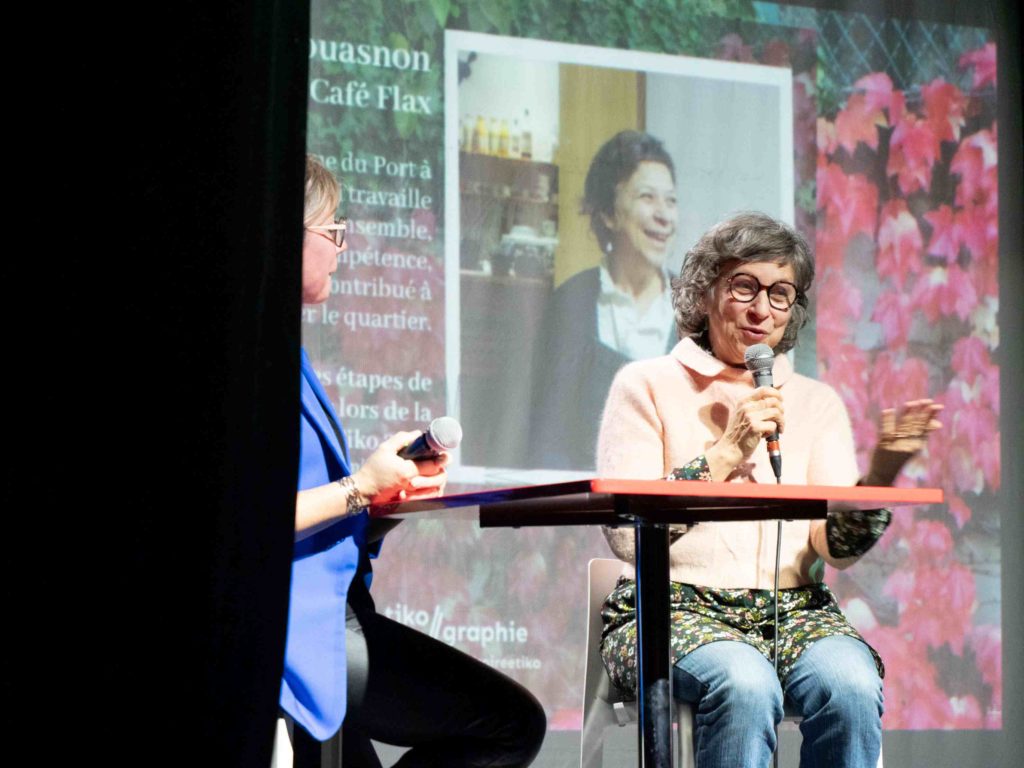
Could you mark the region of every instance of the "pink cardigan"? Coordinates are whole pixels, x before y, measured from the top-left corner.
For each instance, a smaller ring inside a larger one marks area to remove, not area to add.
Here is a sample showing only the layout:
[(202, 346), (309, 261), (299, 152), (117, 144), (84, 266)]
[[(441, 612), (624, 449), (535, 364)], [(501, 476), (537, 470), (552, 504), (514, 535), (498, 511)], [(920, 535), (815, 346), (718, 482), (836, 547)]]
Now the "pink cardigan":
[[(754, 388), (750, 372), (727, 366), (685, 338), (667, 356), (631, 363), (619, 371), (607, 398), (597, 445), (597, 468), (600, 476), (627, 479), (658, 479), (698, 457), (721, 437), (733, 406)], [(842, 401), (830, 386), (795, 373), (786, 355), (778, 355), (774, 365), (774, 384), (783, 393), (787, 427), (780, 440), (784, 483), (849, 486), (857, 483), (858, 474), (849, 419)], [(774, 574), (776, 522), (706, 522), (693, 527), (670, 548), (670, 576), (672, 581), (719, 588), (772, 588)], [(832, 566), (844, 568), (858, 558), (835, 559), (828, 554), (824, 520), (786, 522), (783, 526), (780, 589), (811, 584), (810, 568), (819, 556)], [(731, 482), (776, 482), (765, 449), (758, 450), (728, 477)], [(605, 534), (615, 555), (627, 563), (623, 574), (633, 579), (634, 543), (632, 528), (605, 528)]]

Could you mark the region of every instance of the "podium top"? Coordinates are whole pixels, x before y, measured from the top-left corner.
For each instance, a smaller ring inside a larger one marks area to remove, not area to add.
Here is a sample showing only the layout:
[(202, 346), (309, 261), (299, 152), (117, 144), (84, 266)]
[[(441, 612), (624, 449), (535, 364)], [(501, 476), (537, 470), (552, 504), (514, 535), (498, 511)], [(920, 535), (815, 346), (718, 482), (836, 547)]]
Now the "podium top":
[(662, 480), (651, 481), (594, 478), (567, 482), (471, 492), (371, 508), (372, 516), (404, 517), (419, 513), (479, 506), (481, 526), (620, 524), (635, 517), (642, 517), (658, 523), (738, 520), (823, 518), (829, 510), (874, 508), (939, 503), (943, 501), (942, 489), (859, 486), (821, 486)]

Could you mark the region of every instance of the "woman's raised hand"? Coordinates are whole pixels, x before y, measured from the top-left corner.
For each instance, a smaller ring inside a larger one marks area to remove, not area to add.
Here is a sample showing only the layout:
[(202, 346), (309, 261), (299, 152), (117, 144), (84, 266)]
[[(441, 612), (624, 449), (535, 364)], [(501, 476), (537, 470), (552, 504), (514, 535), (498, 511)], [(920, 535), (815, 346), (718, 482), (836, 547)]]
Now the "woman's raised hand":
[(907, 401), (900, 409), (884, 409), (879, 418), (878, 440), (874, 449), (868, 474), (861, 482), (866, 485), (890, 486), (905, 463), (925, 447), (929, 434), (943, 425), (935, 418), (944, 407), (930, 399)]

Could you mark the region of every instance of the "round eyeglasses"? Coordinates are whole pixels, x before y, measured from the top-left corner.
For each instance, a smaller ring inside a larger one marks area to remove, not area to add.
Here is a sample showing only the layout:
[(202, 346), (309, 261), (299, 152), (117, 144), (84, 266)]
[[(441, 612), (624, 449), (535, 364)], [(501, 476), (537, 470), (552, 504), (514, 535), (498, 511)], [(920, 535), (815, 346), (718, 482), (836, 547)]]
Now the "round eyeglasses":
[(735, 300), (745, 303), (751, 303), (763, 289), (766, 293), (771, 307), (780, 311), (788, 311), (798, 299), (799, 291), (793, 283), (786, 281), (779, 281), (767, 286), (762, 285), (757, 278), (752, 275), (743, 272), (734, 274), (728, 278), (727, 282), (730, 294)]
[(344, 243), (348, 225), (347, 219), (338, 217), (333, 225), (319, 225), (307, 226), (306, 229), (312, 231), (317, 234), (332, 240), (337, 248), (341, 248)]

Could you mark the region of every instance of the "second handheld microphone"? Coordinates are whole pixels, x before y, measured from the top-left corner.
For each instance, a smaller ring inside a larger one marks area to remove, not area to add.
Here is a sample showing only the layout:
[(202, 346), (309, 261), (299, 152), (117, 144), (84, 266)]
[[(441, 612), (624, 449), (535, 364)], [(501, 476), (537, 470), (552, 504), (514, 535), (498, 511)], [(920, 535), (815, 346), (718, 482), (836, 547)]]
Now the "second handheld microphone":
[(442, 416), (433, 420), (420, 436), (411, 443), (400, 450), (398, 454), (402, 459), (418, 460), (437, 457), (440, 453), (454, 450), (460, 444), (463, 433), (460, 423), (452, 417)]

